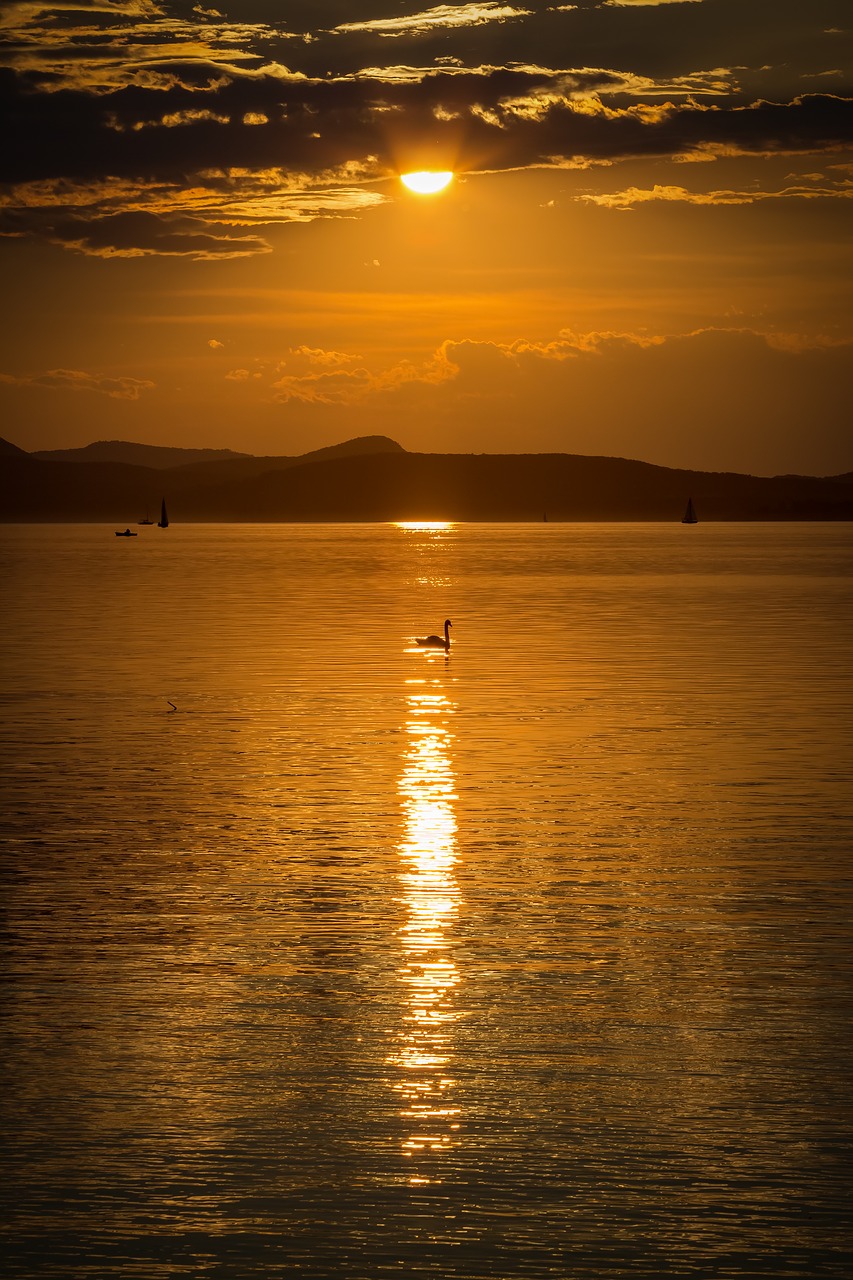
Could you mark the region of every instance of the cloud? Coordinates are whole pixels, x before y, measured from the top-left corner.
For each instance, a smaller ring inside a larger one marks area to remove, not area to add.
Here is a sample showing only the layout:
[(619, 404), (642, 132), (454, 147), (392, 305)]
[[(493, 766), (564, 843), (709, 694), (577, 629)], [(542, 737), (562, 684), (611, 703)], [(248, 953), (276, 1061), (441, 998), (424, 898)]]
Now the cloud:
[(86, 256), (103, 258), (184, 257), (197, 261), (233, 260), (270, 252), (272, 247), (259, 236), (249, 235), (215, 234), (205, 222), (189, 219), (162, 220), (144, 213), (129, 213), (102, 217), (88, 222), (58, 219), (49, 226), (41, 229), (45, 239), (64, 248), (74, 250)]
[[(161, 90), (180, 82), (190, 88), (213, 89), (230, 77), (251, 73), (250, 64), (264, 61), (262, 50), (270, 41), (280, 42), (297, 37), (262, 23), (178, 19), (168, 15), (163, 8), (142, 0), (137, 4), (50, 5), (16, 4), (0, 20), (0, 25), (13, 33), (15, 53), (2, 59), (44, 92), (73, 87), (101, 95), (128, 86)], [(58, 24), (55, 13), (70, 15)]]
[[(274, 75), (229, 80), (208, 92), (177, 84), (154, 92), (134, 87), (98, 97), (71, 89), (29, 96), (7, 78), (0, 101), (14, 129), (7, 142), (6, 181), (19, 184), (50, 178), (72, 181), (128, 179), (185, 182), (187, 175), (240, 170), (247, 176), (272, 168), (303, 175), (316, 185), (329, 173), (349, 167), (368, 181), (396, 171), (399, 155), (427, 144), (433, 154), (452, 156), (454, 169), (515, 168), (562, 162), (578, 157), (677, 156), (720, 145), (740, 153), (823, 150), (849, 143), (853, 100), (834, 94), (805, 94), (783, 103), (759, 100), (743, 106), (700, 102), (687, 95), (727, 93), (732, 77), (724, 68), (655, 82), (634, 74), (593, 68), (555, 72), (525, 67), (475, 72), (446, 67), (412, 79), (350, 78), (324, 81), (284, 80)], [(607, 102), (607, 94), (651, 95), (654, 101), (623, 105)], [(269, 121), (262, 127), (242, 123), (261, 114)]]
[(628, 8), (631, 7), (658, 7), (662, 5), (672, 4), (693, 3), (702, 3), (702, 0), (604, 0), (604, 7)]
[[(261, 402), (287, 403), (290, 418), (332, 431), (395, 433), (407, 447), (437, 451), (460, 448), (467, 452), (516, 452), (519, 448), (518, 422), (525, 424), (521, 447), (530, 452), (562, 451), (638, 458), (667, 465), (770, 474), (781, 471), (839, 473), (853, 467), (849, 426), (849, 376), (853, 342), (805, 337), (797, 333), (763, 333), (747, 327), (709, 327), (682, 334), (562, 331), (542, 341), (521, 338), (508, 342), (447, 339), (423, 359), (329, 366), (306, 364), (265, 371)], [(257, 391), (246, 395), (257, 404)]]
[(312, 348), (304, 345), (290, 350), (290, 356), (303, 360), (310, 365), (331, 366), (340, 366), (355, 362), (359, 357), (331, 350)]
[(102, 15), (111, 18), (121, 17), (150, 19), (158, 17), (164, 12), (156, 0), (6, 0), (4, 10), (0, 15), (0, 29), (5, 27), (12, 28), (38, 20), (43, 16), (61, 13), (77, 13), (91, 16)]
[(397, 37), (407, 35), (422, 35), (436, 29), (476, 26), (495, 21), (503, 22), (511, 19), (527, 16), (533, 11), (495, 3), (471, 3), (460, 5), (440, 5), (420, 13), (392, 18), (374, 19), (340, 24), (332, 30), (336, 34), (345, 34), (371, 32), (386, 37)]
[[(622, 334), (561, 335), (549, 344), (447, 344), (446, 357), (459, 370), (452, 384), (454, 396), (465, 395), (469, 414), (479, 401), (481, 420), (492, 422), (496, 436), (512, 438), (512, 416), (523, 403), (531, 448), (542, 448), (548, 440), (572, 451), (638, 457), (663, 463), (701, 468), (767, 471), (810, 469), (817, 457), (826, 473), (850, 469), (852, 459), (847, 406), (852, 343), (807, 341), (796, 335), (767, 335), (748, 329), (709, 328), (671, 337)], [(559, 427), (552, 426), (555, 403), (564, 406)]]
[(364, 367), (349, 370), (339, 369), (329, 372), (311, 372), (299, 374), (286, 374), (272, 383), (276, 399), (283, 402), (296, 401), (308, 404), (337, 405), (356, 405), (372, 398), (415, 385), (435, 386), (454, 377), (457, 369), (448, 358), (443, 346), (428, 360), (419, 365), (405, 360), (376, 373)]
[[(443, 167), (470, 173), (556, 166), (575, 170), (639, 159), (712, 160), (720, 156), (826, 154), (850, 145), (853, 100), (839, 92), (745, 100), (737, 77), (759, 73), (720, 58), (691, 65), (670, 37), (660, 73), (645, 70), (633, 50), (667, 46), (665, 10), (675, 2), (536, 7), (494, 3), (445, 4), (312, 30), (318, 7), (294, 5), (288, 20), (307, 23), (304, 32), (271, 23), (228, 20), (199, 4), (190, 16), (176, 17), (169, 5), (140, 0), (45, 4), (18, 0), (0, 18), (9, 37), (0, 72), (0, 108), (6, 121), (4, 185), (0, 191), (0, 235), (38, 237), (91, 257), (174, 256), (204, 261), (227, 260), (271, 252), (263, 227), (364, 213), (386, 198), (375, 186), (425, 151)], [(550, 65), (554, 50), (624, 52), (626, 66)], [(392, 35), (417, 36), (422, 66), (382, 57)], [(720, 52), (725, 42), (708, 39), (695, 50)], [(652, 23), (656, 38), (637, 42), (636, 31)], [(747, 5), (749, 31), (766, 30)], [(485, 23), (492, 62), (482, 61)], [(332, 51), (339, 60), (335, 71), (328, 70)]]
[(690, 191), (683, 187), (674, 185), (656, 185), (649, 189), (631, 187), (618, 192), (594, 194), (582, 193), (578, 199), (603, 207), (622, 210), (634, 209), (642, 204), (653, 202), (673, 202), (700, 205), (742, 205), (753, 204), (768, 200), (813, 199), (853, 199), (853, 179), (827, 185), (790, 186), (776, 190), (714, 190), (706, 192)]
[(129, 377), (110, 378), (76, 370), (55, 369), (44, 373), (25, 376), (17, 376), (0, 373), (0, 382), (20, 387), (31, 388), (44, 388), (60, 391), (85, 391), (98, 393), (114, 399), (138, 400), (142, 392), (154, 388), (155, 382)]
[(624, 333), (562, 333), (547, 342), (446, 342), (424, 366), (444, 373), (442, 378), (401, 381), (373, 391), (364, 406), (388, 431), (416, 406), (419, 420), (452, 426), (464, 420), (466, 450), (517, 450), (519, 417), (525, 421), (525, 447), (531, 451), (563, 451), (639, 458), (667, 465), (773, 473), (783, 471), (838, 473), (853, 467), (849, 423), (849, 376), (853, 342), (807, 341), (798, 335), (768, 335), (748, 329), (708, 328), (674, 336)]
[(473, 86), (479, 79), (481, 91), (490, 78), (500, 87), (497, 95), (490, 93), (487, 106), (475, 93), (469, 94), (467, 102), (462, 94), (452, 96), (459, 99), (450, 106), (442, 102), (432, 106), (436, 118), (453, 119), (476, 107), (481, 110), (503, 109), (541, 115), (543, 109), (578, 97), (583, 92), (609, 98), (615, 95), (641, 96), (730, 94), (736, 86), (734, 70), (727, 68), (713, 68), (681, 75), (656, 78), (625, 71), (591, 67), (558, 69), (516, 64), (505, 68), (486, 64), (476, 66), (448, 65), (440, 69), (402, 64), (387, 64), (381, 67), (364, 67), (341, 80), (413, 85), (435, 82), (440, 75), (445, 83), (453, 76)]
[(270, 253), (271, 245), (262, 237), (239, 229), (307, 221), (326, 216), (342, 216), (384, 202), (380, 194), (353, 187), (333, 186), (312, 192), (298, 189), (309, 179), (272, 170), (253, 173), (209, 173), (186, 188), (175, 182), (109, 180), (104, 182), (42, 181), (22, 185), (0, 194), (0, 236), (31, 235), (87, 256), (107, 258), (163, 256), (185, 257), (198, 261), (226, 260)]

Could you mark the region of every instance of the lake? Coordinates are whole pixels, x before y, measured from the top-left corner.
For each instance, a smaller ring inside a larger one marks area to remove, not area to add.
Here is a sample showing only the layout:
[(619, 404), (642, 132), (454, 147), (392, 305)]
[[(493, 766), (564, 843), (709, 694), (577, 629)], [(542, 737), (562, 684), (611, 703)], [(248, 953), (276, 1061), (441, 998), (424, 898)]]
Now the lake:
[[(118, 540), (107, 526), (2, 526), (4, 847), (4, 1247), (7, 1276), (53, 1278), (464, 1277), (468, 1280), (847, 1277), (853, 1264), (850, 1232), (853, 668), (853, 528), (849, 525), (176, 525)], [(450, 653), (411, 642), (453, 620)]]

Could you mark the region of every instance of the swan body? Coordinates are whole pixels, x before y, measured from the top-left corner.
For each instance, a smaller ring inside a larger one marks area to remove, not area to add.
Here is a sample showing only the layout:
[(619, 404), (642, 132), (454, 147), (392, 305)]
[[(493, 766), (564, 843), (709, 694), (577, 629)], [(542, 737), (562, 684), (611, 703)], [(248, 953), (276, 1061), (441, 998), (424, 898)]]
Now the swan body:
[(442, 648), (449, 652), (450, 644), (449, 630), (453, 624), (447, 618), (444, 623), (444, 634), (443, 638), (435, 634), (424, 637), (420, 637), (416, 638), (416, 643), (420, 646), (434, 648)]

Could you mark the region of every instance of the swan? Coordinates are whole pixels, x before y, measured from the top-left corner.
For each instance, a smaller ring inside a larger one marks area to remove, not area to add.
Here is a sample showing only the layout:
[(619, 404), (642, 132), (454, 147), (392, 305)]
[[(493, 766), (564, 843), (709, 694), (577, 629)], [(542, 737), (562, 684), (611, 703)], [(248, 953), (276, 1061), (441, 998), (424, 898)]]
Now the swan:
[(452, 625), (450, 620), (446, 619), (444, 623), (444, 638), (434, 634), (429, 636), (416, 638), (416, 643), (421, 646), (426, 647), (439, 647), (449, 651), (450, 645), (449, 629)]

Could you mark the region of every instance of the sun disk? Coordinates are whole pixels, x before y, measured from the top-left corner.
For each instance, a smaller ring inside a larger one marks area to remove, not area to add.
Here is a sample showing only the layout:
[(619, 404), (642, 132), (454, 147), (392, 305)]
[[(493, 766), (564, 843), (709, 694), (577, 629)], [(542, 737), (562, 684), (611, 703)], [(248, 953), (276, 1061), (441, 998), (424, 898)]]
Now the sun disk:
[(450, 182), (454, 176), (452, 171), (419, 171), (401, 175), (401, 180), (408, 189), (418, 194), (433, 194), (444, 189)]

